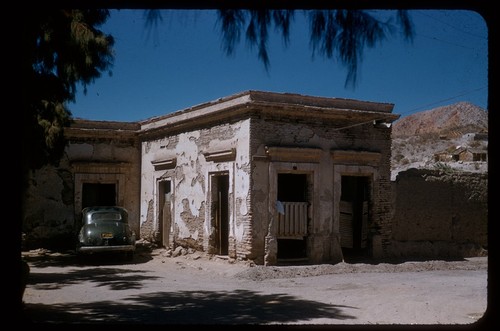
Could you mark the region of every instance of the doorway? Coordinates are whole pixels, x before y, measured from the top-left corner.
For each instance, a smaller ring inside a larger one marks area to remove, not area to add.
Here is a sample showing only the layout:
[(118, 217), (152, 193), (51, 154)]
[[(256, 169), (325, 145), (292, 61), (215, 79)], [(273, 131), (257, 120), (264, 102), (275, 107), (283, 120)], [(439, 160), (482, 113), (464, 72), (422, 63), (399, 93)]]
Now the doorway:
[(82, 183), (82, 209), (86, 207), (97, 206), (112, 206), (116, 205), (116, 184), (86, 183)]
[(307, 240), (308, 206), (308, 174), (280, 173), (277, 179), (278, 220), (277, 239), (277, 259), (282, 262), (285, 261), (298, 261), (307, 259)]
[(368, 232), (369, 214), (370, 184), (369, 177), (365, 176), (341, 176), (341, 183), (340, 222), (341, 245), (344, 259), (367, 257), (368, 251)]
[(170, 245), (170, 241), (172, 218), (172, 187), (171, 180), (163, 180), (158, 183), (158, 195), (159, 211), (158, 216), (160, 233), (161, 237), (161, 243), (163, 247), (168, 248)]
[(215, 251), (215, 254), (222, 255), (228, 255), (229, 243), (229, 176), (226, 172), (222, 174), (213, 174), (211, 184), (212, 185), (211, 190), (212, 197), (211, 201), (211, 210), (212, 214), (211, 221), (214, 230), (213, 243), (213, 247)]

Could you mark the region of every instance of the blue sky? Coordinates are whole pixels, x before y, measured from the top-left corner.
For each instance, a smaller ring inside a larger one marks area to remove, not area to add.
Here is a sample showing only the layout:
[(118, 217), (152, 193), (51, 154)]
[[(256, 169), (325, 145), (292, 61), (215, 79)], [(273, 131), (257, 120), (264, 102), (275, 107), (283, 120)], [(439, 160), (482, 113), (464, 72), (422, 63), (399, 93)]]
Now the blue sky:
[[(285, 48), (280, 35), (273, 30), (269, 40), (270, 67), (267, 72), (257, 56), (256, 49), (249, 49), (243, 36), (234, 54), (228, 57), (222, 50), (220, 33), (214, 10), (170, 10), (162, 12), (162, 23), (152, 31), (145, 28), (144, 10), (112, 10), (108, 22), (100, 28), (115, 38), (115, 60), (111, 76), (105, 74), (88, 87), (86, 95), (80, 87), (75, 102), (68, 105), (73, 117), (95, 120), (118, 121), (138, 121), (166, 114), (247, 90), (258, 90), (391, 103), (395, 104), (393, 112), (405, 116), (417, 112), (466, 100), (487, 110), (488, 88), (488, 35), (486, 23), (477, 12), (462, 10), (409, 10), (417, 33), (412, 43), (405, 42), (400, 34), (394, 34), (373, 49), (365, 49), (355, 88), (344, 87), (347, 70), (334, 60), (312, 55), (309, 45), (309, 28), (303, 11), (297, 11), (292, 26), (289, 45)], [(391, 13), (381, 11), (380, 15)]]

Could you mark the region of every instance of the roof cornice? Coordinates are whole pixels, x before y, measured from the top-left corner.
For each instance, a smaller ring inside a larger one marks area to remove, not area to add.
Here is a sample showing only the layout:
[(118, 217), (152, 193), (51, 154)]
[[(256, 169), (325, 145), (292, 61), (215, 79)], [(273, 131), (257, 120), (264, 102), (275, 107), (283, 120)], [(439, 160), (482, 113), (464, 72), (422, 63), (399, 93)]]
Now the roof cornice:
[(285, 93), (268, 92), (249, 90), (165, 115), (137, 122), (115, 122), (78, 120), (67, 130), (67, 134), (72, 137), (117, 138), (117, 134), (122, 138), (140, 137), (142, 139), (150, 139), (156, 136), (165, 135), (194, 130), (218, 123), (226, 123), (257, 116), (280, 120), (281, 119), (303, 121), (339, 121), (342, 125), (378, 121), (393, 122), (401, 116), (392, 113), (394, 104), (336, 98), (322, 97)]
[(391, 122), (399, 118), (399, 115), (392, 114), (394, 104), (362, 101), (350, 99), (344, 99), (308, 96), (296, 94), (255, 91), (251, 90), (192, 107), (163, 116), (152, 118), (138, 123), (141, 125), (140, 136), (147, 139), (154, 136), (195, 129), (215, 123), (231, 122), (243, 118), (248, 118), (252, 116), (265, 116), (271, 118), (306, 121), (311, 119), (325, 121), (341, 120), (343, 124), (348, 123), (359, 123), (380, 120)]

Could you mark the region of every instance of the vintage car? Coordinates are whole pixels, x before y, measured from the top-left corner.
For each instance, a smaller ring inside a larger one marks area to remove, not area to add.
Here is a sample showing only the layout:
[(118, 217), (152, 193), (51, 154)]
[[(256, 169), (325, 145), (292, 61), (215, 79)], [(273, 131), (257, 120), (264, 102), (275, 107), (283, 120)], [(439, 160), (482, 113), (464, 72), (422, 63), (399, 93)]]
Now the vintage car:
[(82, 225), (78, 235), (78, 240), (76, 249), (76, 253), (80, 256), (97, 253), (112, 252), (118, 253), (123, 252), (128, 259), (132, 259), (136, 248), (136, 238), (135, 234), (130, 228), (128, 221), (128, 213), (125, 208), (116, 206), (95, 206), (82, 209)]

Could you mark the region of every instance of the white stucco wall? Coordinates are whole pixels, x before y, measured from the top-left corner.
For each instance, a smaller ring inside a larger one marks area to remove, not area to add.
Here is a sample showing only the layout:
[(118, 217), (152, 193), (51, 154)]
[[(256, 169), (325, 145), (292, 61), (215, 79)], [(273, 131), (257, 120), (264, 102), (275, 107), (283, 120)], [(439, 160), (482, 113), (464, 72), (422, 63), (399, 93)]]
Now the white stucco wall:
[[(241, 241), (245, 235), (245, 228), (244, 219), (248, 217), (249, 205), (249, 173), (250, 169), (249, 156), (249, 120), (244, 120), (229, 124), (219, 124), (206, 129), (195, 130), (142, 142), (141, 193), (140, 220), (142, 229), (141, 236), (147, 236), (148, 231), (159, 232), (159, 224), (158, 181), (166, 178), (171, 181), (172, 189), (172, 205), (173, 219), (172, 230), (175, 236), (174, 240), (192, 239), (205, 246), (211, 227), (210, 222), (209, 193), (211, 174), (222, 173), (229, 175), (229, 214), (229, 236), (234, 238), (234, 242)], [(210, 158), (220, 152), (234, 155), (212, 159)], [(159, 161), (171, 164), (159, 169), (154, 167)]]

